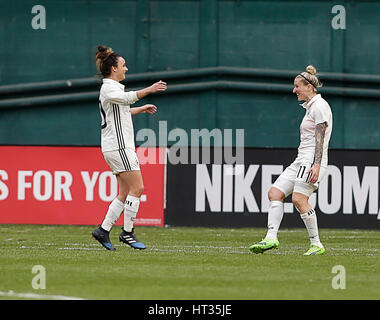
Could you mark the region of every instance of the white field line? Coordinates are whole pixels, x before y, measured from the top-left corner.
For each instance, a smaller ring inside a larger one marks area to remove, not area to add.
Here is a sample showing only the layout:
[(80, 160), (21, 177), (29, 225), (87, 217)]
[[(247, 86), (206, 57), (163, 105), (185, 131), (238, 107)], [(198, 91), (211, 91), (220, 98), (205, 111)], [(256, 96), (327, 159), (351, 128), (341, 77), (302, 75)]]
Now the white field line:
[[(148, 250), (153, 253), (167, 252), (176, 253), (192, 253), (190, 254), (199, 253), (205, 253), (205, 251), (195, 250), (190, 250), (192, 251), (186, 250), (179, 250), (161, 249), (156, 248)], [(242, 252), (234, 251), (236, 252), (224, 252), (224, 254), (242, 254), (246, 255), (250, 253), (248, 251)]]
[(21, 298), (28, 299), (33, 299), (52, 300), (85, 300), (85, 299), (77, 297), (73, 297), (60, 295), (46, 295), (31, 293), (16, 293), (11, 290), (7, 292), (0, 291), (0, 296), (7, 297)]
[(79, 250), (96, 251), (101, 251), (105, 249), (100, 248), (94, 248), (78, 247), (64, 247), (62, 248), (56, 248), (59, 250)]

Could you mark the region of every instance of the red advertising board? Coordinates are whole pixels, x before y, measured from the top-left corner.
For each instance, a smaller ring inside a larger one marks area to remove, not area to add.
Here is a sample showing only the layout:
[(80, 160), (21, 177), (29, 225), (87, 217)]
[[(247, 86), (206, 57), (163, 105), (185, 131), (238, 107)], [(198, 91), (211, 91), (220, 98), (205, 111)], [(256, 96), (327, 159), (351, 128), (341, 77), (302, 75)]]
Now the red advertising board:
[[(96, 225), (101, 224), (110, 203), (116, 196), (118, 191), (116, 178), (111, 172), (103, 157), (99, 147), (47, 147), (25, 146), (0, 146), (0, 223), (15, 224), (56, 224), (79, 225)], [(134, 225), (164, 226), (164, 202), (165, 148), (137, 148), (144, 182), (144, 192), (141, 198), (140, 209)], [(123, 225), (123, 217), (122, 215), (116, 225)], [(147, 154), (151, 156), (147, 162)], [(155, 159), (151, 160), (153, 154)]]

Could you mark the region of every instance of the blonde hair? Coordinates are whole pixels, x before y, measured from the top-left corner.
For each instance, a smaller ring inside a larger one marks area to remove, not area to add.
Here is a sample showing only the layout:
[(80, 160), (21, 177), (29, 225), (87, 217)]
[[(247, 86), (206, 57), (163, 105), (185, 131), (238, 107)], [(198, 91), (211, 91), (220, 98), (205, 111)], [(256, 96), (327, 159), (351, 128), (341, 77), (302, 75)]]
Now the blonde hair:
[(306, 71), (303, 72), (296, 76), (301, 78), (305, 85), (310, 84), (314, 87), (314, 91), (317, 91), (318, 88), (322, 87), (322, 83), (319, 80), (317, 76), (316, 77), (317, 72), (316, 68), (312, 65), (308, 65), (306, 68)]

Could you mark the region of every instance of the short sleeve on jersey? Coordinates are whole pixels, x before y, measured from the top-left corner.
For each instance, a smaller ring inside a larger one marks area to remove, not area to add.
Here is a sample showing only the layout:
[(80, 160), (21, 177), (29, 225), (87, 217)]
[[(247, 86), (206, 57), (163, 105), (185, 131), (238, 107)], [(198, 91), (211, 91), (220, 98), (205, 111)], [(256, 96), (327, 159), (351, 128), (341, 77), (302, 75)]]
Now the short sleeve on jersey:
[(315, 124), (318, 124), (326, 122), (328, 125), (329, 119), (329, 109), (326, 105), (322, 104), (316, 104), (318, 105), (314, 105), (310, 113), (313, 118), (314, 118)]

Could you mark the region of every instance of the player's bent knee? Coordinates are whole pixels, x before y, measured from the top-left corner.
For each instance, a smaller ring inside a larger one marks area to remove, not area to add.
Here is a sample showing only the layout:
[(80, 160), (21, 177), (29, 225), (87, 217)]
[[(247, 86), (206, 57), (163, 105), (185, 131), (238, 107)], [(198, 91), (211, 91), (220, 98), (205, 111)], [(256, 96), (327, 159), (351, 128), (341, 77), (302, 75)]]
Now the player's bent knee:
[(137, 186), (133, 188), (132, 187), (129, 193), (130, 194), (136, 197), (141, 197), (141, 195), (142, 195), (144, 191), (144, 186), (142, 185), (138, 185), (140, 186)]
[(285, 197), (284, 193), (278, 189), (274, 187), (272, 187), (269, 191), (268, 193), (268, 197), (269, 201), (283, 201)]

